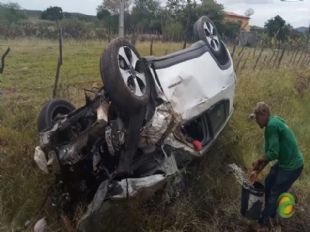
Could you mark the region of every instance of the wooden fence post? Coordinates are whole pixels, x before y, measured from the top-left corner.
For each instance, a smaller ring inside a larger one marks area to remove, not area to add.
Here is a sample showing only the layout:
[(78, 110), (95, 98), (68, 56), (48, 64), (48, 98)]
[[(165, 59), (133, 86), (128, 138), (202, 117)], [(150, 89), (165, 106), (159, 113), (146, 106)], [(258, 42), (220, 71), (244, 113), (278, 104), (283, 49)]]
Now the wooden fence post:
[(285, 51), (285, 46), (282, 50), (282, 52), (278, 62), (277, 68), (279, 68), (281, 64), (281, 62), (283, 58)]
[(245, 58), (244, 62), (240, 68), (240, 72), (241, 71), (244, 69), (245, 69), (247, 62), (248, 61), (251, 54), (251, 52), (249, 51), (247, 56)]
[(264, 48), (265, 47), (262, 47), (258, 56), (254, 65), (253, 70), (255, 70), (259, 61), (260, 57), (261, 58)]
[(277, 49), (275, 58), (274, 59), (272, 63), (272, 67), (276, 67), (275, 66), (278, 60), (278, 58), (280, 54), (280, 53), (279, 49)]
[(131, 38), (131, 44), (135, 45), (137, 40), (137, 35), (135, 29), (132, 33)]
[(63, 63), (62, 52), (62, 31), (60, 27), (59, 28), (59, 55), (57, 65), (55, 79), (54, 87), (53, 92), (53, 98), (55, 98), (57, 94), (58, 83), (59, 81), (60, 68)]
[(8, 54), (10, 52), (10, 48), (8, 47), (7, 49), (1, 57), (1, 63), (0, 70), (0, 74), (2, 74), (4, 70), (5, 64), (5, 58)]
[(305, 62), (305, 65), (309, 65), (310, 61), (310, 57), (309, 54)]
[(309, 65), (310, 61), (310, 57), (309, 55), (306, 61), (305, 60), (305, 65)]
[(236, 48), (236, 44), (234, 44), (231, 56), (232, 58), (233, 59)]
[(255, 58), (257, 46), (256, 44), (254, 50), (253, 54), (253, 58)]
[(305, 61), (307, 58), (308, 54), (306, 52), (302, 60), (301, 61), (301, 66), (304, 66)]
[(295, 49), (293, 50), (291, 50), (291, 54), (289, 56), (287, 60), (287, 65), (291, 65), (292, 61), (293, 58), (296, 51)]
[(292, 64), (294, 58), (296, 53), (298, 50), (296, 49), (294, 50), (293, 51), (291, 57), (289, 61), (289, 64)]
[(298, 53), (302, 50), (298, 49), (297, 50), (297, 51), (293, 59), (292, 63), (294, 64), (296, 61), (296, 57), (297, 59)]
[(187, 40), (186, 35), (184, 36), (183, 49), (185, 49), (187, 44)]
[(262, 63), (264, 67), (266, 65), (266, 61), (268, 56), (267, 53), (264, 57)]
[(153, 37), (151, 38), (150, 47), (150, 55), (153, 55)]
[(268, 59), (268, 66), (270, 66), (272, 60), (276, 53), (276, 50), (273, 50), (272, 52), (272, 56), (271, 54), (269, 61)]
[(298, 65), (302, 57), (304, 52), (302, 50), (299, 57), (299, 59), (297, 61), (296, 65)]
[(239, 54), (241, 55), (237, 57), (239, 58), (236, 65), (236, 73), (239, 69), (239, 66), (243, 57), (244, 53), (243, 50), (244, 52), (243, 48)]
[(238, 54), (238, 57), (242, 55), (241, 54), (243, 53), (245, 47), (243, 46)]

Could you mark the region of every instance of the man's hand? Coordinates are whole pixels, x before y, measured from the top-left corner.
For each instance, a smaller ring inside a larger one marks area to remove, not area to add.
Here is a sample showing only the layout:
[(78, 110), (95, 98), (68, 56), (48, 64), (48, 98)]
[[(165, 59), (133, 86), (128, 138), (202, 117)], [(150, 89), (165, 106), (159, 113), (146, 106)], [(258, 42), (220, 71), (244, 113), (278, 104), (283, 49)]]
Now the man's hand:
[(253, 171), (257, 171), (258, 173), (265, 168), (265, 167), (268, 163), (269, 162), (264, 159), (260, 159), (252, 163), (252, 169)]
[(253, 183), (254, 185), (255, 180), (256, 181), (258, 174), (258, 172), (256, 171), (251, 171), (249, 178), (252, 185)]
[(258, 174), (263, 170), (268, 163), (270, 161), (268, 161), (263, 158), (262, 158), (252, 163), (252, 169), (250, 173), (249, 178), (252, 185), (257, 179)]

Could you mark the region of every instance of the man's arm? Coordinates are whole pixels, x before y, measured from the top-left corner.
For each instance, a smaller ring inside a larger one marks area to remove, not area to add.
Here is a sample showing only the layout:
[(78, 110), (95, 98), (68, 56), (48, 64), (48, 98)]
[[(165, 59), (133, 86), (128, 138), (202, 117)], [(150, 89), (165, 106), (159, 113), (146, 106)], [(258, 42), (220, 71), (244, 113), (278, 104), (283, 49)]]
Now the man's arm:
[(258, 161), (253, 162), (252, 166), (252, 170), (249, 177), (251, 183), (254, 183), (256, 180), (258, 175), (266, 166), (269, 162), (269, 161), (264, 158), (266, 157), (263, 157), (257, 160)]
[(268, 162), (279, 158), (279, 137), (277, 128), (274, 126), (268, 126), (270, 127), (266, 128), (267, 132), (267, 137), (265, 137), (267, 146), (265, 148), (265, 153), (263, 157), (256, 161), (252, 164), (252, 170), (250, 174), (250, 179), (251, 183), (255, 182), (259, 173), (263, 170), (268, 163)]

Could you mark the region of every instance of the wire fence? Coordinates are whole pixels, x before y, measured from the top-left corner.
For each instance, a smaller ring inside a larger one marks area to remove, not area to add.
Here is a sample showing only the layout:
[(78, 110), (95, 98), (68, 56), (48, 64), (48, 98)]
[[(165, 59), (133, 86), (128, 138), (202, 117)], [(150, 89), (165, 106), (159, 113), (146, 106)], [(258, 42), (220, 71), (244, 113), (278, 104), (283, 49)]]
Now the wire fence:
[[(310, 52), (306, 45), (295, 47), (286, 46), (274, 48), (261, 46), (249, 47), (240, 46), (236, 44), (229, 45), (230, 52), (233, 59), (236, 72), (242, 72), (246, 70), (254, 71), (267, 68), (270, 69), (293, 68), (303, 68), (308, 66), (310, 62)], [(189, 40), (179, 38), (179, 42), (172, 38), (170, 39), (164, 39), (159, 35), (147, 35), (134, 34), (130, 35), (126, 35), (126, 39), (130, 41), (133, 45), (140, 42), (149, 43), (148, 53), (151, 55), (158, 54), (156, 51), (159, 42), (162, 50), (165, 50), (159, 55), (165, 55), (171, 52), (171, 43), (179, 43), (179, 49), (183, 49), (191, 45), (194, 40), (193, 38)], [(33, 44), (29, 43), (18, 43), (18, 40), (13, 40), (12, 45), (9, 39), (2, 42), (0, 40), (0, 58), (6, 48), (10, 47), (11, 49), (18, 48), (33, 48)], [(79, 42), (87, 45), (88, 42), (95, 42), (107, 44), (108, 40), (80, 40), (64, 39), (64, 47), (66, 47), (66, 43), (70, 43), (69, 47), (80, 48), (85, 48), (85, 46), (80, 46)], [(59, 46), (55, 40), (52, 40), (48, 45), (48, 47), (58, 49)], [(45, 48), (48, 44), (38, 42), (35, 48)], [(28, 38), (29, 41), (34, 38)], [(71, 41), (75, 41), (72, 44)]]
[(302, 47), (296, 48), (282, 47), (284, 48), (267, 48), (263, 47), (257, 48), (252, 48), (240, 47), (235, 45), (231, 50), (231, 54), (233, 58), (235, 64), (235, 68), (236, 72), (241, 72), (245, 70), (256, 71), (254, 70), (267, 69), (296, 68), (304, 68), (308, 66), (310, 62), (310, 54), (307, 50)]

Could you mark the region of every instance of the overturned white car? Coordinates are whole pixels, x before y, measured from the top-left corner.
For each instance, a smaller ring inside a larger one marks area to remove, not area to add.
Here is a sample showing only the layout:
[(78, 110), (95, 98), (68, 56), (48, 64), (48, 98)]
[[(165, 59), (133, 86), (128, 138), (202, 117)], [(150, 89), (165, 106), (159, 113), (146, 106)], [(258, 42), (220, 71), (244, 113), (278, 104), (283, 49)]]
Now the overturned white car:
[[(35, 160), (40, 168), (47, 173), (53, 173), (56, 177), (54, 196), (54, 205), (69, 216), (78, 202), (85, 202), (89, 206), (78, 224), (78, 230), (86, 231), (88, 223), (98, 217), (105, 202), (135, 196), (141, 193), (151, 193), (163, 187), (169, 177), (178, 174), (194, 158), (203, 155), (216, 139), (227, 123), (233, 111), (233, 101), (235, 86), (235, 76), (231, 56), (219, 36), (213, 24), (205, 15), (195, 23), (194, 28), (199, 40), (186, 49), (161, 57), (141, 57), (133, 45), (122, 39), (113, 40), (105, 50), (100, 59), (100, 69), (104, 86), (92, 99), (86, 97), (86, 105), (76, 110), (71, 103), (61, 99), (55, 99), (46, 103), (39, 116), (38, 127), (40, 134), (40, 146), (36, 147)], [(91, 232), (97, 230), (92, 226)]]

